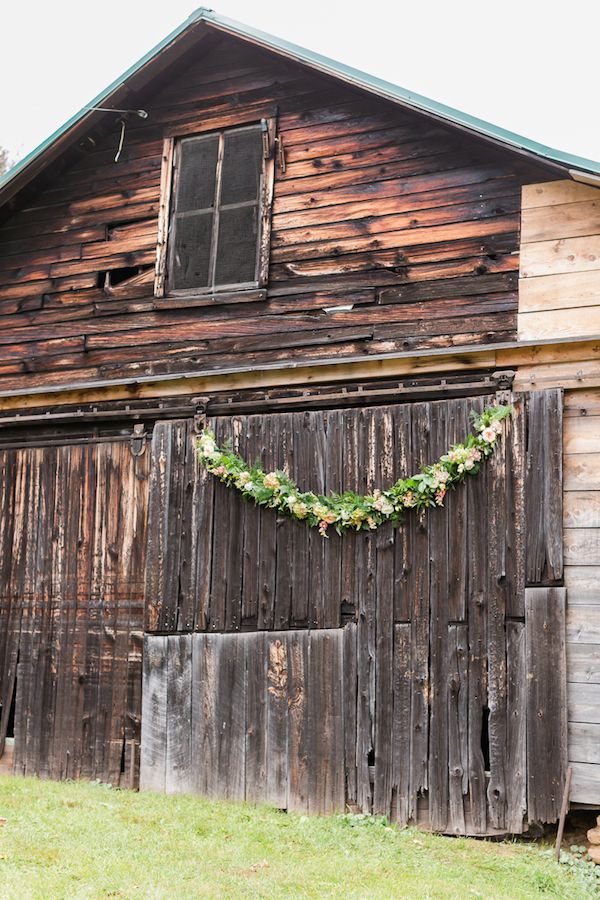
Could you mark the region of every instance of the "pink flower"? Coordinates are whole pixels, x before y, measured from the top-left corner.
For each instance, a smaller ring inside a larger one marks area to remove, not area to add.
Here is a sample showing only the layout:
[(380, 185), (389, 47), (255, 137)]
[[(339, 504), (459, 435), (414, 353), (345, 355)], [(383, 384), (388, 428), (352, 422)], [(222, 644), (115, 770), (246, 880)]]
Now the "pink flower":
[(495, 441), (497, 434), (496, 429), (490, 426), (486, 426), (481, 433), (481, 435), (484, 441), (491, 444)]
[(318, 528), (319, 532), (322, 537), (326, 537), (327, 536), (326, 531), (327, 533), (328, 523), (323, 520), (319, 522)]
[(223, 465), (221, 465), (216, 468), (215, 468), (214, 472), (215, 474), (220, 476), (226, 474), (226, 467)]
[(445, 486), (441, 486), (435, 495), (435, 501), (438, 506), (442, 506), (446, 492)]

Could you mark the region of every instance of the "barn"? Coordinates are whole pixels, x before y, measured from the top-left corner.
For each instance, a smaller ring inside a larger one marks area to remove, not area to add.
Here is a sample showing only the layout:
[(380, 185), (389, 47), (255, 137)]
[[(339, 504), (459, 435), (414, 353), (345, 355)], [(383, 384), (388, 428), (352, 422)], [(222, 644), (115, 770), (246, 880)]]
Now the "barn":
[[(264, 802), (310, 814), (352, 809), (453, 834), (521, 833), (533, 823), (556, 822), (569, 767), (571, 803), (600, 807), (600, 164), (554, 151), (202, 8), (0, 180), (0, 771), (57, 779), (86, 778), (119, 786)], [(407, 499), (400, 522), (385, 519), (390, 486), (441, 459), (472, 432), (472, 417), (501, 406), (511, 411), (497, 426), (493, 452), (429, 508)], [(331, 505), (318, 515), (276, 507), (273, 497), (287, 478), (323, 505), (350, 491), (372, 510), (341, 535)], [(237, 486), (198, 452), (199, 436), (273, 475), (265, 504), (254, 504), (245, 477)]]

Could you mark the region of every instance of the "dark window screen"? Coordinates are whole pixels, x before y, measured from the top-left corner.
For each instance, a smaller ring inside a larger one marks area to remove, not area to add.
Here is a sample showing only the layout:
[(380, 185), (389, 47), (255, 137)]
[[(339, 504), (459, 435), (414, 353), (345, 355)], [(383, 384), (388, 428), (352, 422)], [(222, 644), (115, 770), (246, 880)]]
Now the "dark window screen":
[(177, 171), (170, 237), (169, 286), (172, 290), (203, 290), (256, 283), (258, 276), (258, 249), (260, 234), (260, 204), (263, 162), (261, 126), (251, 126), (183, 140), (179, 144), (177, 156)]

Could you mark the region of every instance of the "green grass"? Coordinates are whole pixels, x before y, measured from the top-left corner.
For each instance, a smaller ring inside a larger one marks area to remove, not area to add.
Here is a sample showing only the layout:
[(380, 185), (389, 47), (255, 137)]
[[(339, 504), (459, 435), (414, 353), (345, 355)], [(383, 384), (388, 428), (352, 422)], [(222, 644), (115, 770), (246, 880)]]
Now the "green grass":
[(555, 864), (547, 850), (525, 843), (502, 843), (440, 837), (418, 831), (387, 826), (384, 820), (347, 816), (324, 818), (289, 815), (270, 808), (205, 800), (199, 797), (138, 794), (89, 783), (54, 783), (0, 776), (0, 815), (7, 823), (0, 827), (0, 898), (81, 898), (114, 897), (150, 898), (235, 897), (456, 898), (504, 898), (559, 897), (573, 899), (594, 896), (581, 871)]

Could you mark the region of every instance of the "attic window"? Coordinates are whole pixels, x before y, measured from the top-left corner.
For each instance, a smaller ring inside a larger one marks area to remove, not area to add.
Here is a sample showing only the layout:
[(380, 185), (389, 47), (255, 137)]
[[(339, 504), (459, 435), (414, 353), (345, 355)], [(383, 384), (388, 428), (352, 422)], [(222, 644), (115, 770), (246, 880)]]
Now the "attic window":
[(273, 174), (272, 153), (272, 125), (265, 120), (259, 123), (177, 139), (170, 139), (165, 143), (156, 285), (156, 296), (179, 296), (211, 294), (221, 291), (256, 289), (266, 282), (268, 263), (268, 243)]

